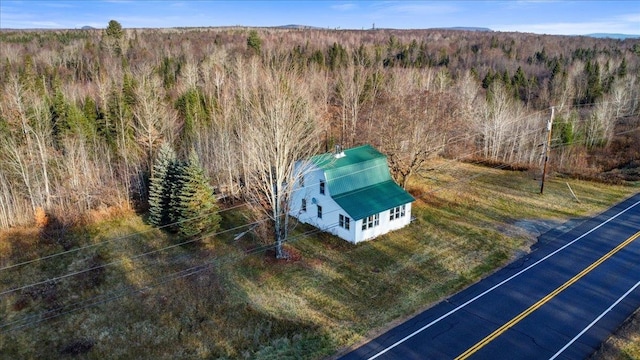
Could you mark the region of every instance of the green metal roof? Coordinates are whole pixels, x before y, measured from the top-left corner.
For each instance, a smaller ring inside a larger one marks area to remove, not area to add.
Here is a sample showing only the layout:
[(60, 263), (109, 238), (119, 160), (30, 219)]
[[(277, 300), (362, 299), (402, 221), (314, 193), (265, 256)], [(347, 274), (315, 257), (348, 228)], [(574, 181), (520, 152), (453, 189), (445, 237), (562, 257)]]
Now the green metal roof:
[(415, 199), (394, 182), (390, 174), (385, 156), (370, 145), (364, 145), (354, 148), (344, 150), (344, 156), (336, 158), (333, 154), (325, 154), (312, 157), (311, 160), (315, 165), (324, 170), (326, 180), (330, 195), (347, 213), (352, 219), (357, 220), (412, 201)]
[(380, 183), (332, 197), (347, 213), (353, 220), (358, 220), (407, 203), (414, 201), (414, 198), (392, 180)]

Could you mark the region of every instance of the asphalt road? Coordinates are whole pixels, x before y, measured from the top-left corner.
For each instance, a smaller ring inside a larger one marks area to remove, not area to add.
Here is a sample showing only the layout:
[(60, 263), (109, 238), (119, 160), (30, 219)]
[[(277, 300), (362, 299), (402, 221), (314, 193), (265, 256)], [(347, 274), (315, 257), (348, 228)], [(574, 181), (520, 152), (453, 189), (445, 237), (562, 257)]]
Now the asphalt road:
[(594, 352), (607, 337), (630, 315), (640, 307), (640, 193), (597, 216), (582, 223), (566, 233), (552, 231), (540, 237), (536, 248), (525, 257), (518, 260), (491, 276), (394, 328), (342, 357), (343, 360), (360, 359), (584, 359)]

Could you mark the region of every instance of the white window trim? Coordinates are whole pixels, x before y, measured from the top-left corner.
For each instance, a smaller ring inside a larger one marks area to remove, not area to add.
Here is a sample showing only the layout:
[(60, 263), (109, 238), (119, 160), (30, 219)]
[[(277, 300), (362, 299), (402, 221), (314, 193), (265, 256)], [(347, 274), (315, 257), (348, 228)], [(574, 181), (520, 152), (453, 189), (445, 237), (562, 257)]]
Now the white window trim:
[(379, 222), (380, 217), (378, 213), (362, 219), (362, 229), (363, 231), (374, 227), (379, 226), (380, 220)]
[(347, 230), (350, 230), (350, 218), (341, 214), (339, 214), (339, 227), (341, 227)]
[(395, 207), (389, 210), (390, 215), (389, 217), (390, 221), (392, 221), (398, 219), (402, 217), (405, 217), (406, 213), (406, 205), (400, 205), (402, 206)]

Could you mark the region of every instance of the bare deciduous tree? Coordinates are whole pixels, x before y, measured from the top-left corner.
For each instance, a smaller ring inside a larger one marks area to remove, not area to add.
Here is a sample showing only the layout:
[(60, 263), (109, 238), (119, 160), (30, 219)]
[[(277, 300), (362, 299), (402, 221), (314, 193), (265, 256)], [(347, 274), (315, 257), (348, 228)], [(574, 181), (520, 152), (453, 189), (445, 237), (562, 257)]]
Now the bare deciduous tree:
[(442, 151), (448, 131), (448, 118), (447, 114), (451, 109), (446, 103), (447, 95), (443, 92), (426, 91), (421, 87), (427, 84), (419, 80), (415, 70), (402, 69), (394, 72), (387, 84), (385, 93), (376, 100), (379, 104), (374, 112), (377, 122), (378, 131), (371, 131), (375, 136), (371, 138), (371, 142), (377, 145), (387, 156), (391, 172), (395, 180), (405, 189), (411, 176), (421, 169), (429, 158)]
[(165, 103), (162, 82), (160, 78), (149, 68), (145, 66), (140, 69), (137, 74), (138, 85), (136, 89), (136, 104), (133, 109), (135, 124), (136, 139), (143, 148), (146, 154), (147, 162), (146, 169), (150, 170), (152, 168), (153, 154), (155, 149), (159, 144), (159, 140), (163, 138), (167, 141), (171, 142), (175, 135), (177, 128), (177, 117), (174, 109)]
[(242, 121), (240, 131), (240, 140), (243, 151), (243, 163), (247, 196), (258, 211), (268, 218), (273, 227), (276, 253), (276, 258), (285, 258), (287, 255), (283, 249), (283, 244), (287, 239), (289, 227), (288, 216), (290, 196), (300, 173), (295, 168), (296, 161), (304, 159), (316, 153), (319, 138), (314, 109), (310, 100), (311, 96), (307, 85), (303, 78), (293, 72), (286, 72), (271, 68), (256, 67), (250, 76), (258, 76), (259, 82), (254, 78), (244, 84), (255, 84), (244, 90)]

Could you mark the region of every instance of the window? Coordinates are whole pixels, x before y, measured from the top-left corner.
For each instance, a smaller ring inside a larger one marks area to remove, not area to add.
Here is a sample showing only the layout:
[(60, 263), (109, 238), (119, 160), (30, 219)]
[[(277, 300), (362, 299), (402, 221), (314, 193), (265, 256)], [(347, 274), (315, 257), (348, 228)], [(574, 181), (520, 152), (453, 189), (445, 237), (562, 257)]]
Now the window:
[(300, 176), (299, 181), (299, 185), (302, 189), (304, 186), (304, 176)]
[(325, 182), (322, 180), (320, 180), (319, 185), (319, 193), (324, 195), (325, 193)]
[(405, 209), (405, 205), (401, 205), (403, 206), (400, 206), (390, 209), (390, 219), (391, 221), (395, 219), (397, 219), (401, 217), (404, 217), (406, 212)]
[(339, 226), (347, 230), (351, 229), (350, 228), (350, 218), (342, 215), (341, 213), (339, 216)]
[(322, 207), (319, 205), (317, 205), (317, 216), (320, 220), (322, 217)]
[(362, 226), (362, 230), (365, 230), (379, 225), (379, 214), (374, 214), (376, 215), (373, 215), (363, 219)]
[(307, 208), (306, 199), (302, 199), (301, 202), (301, 212), (306, 212), (307, 210)]

